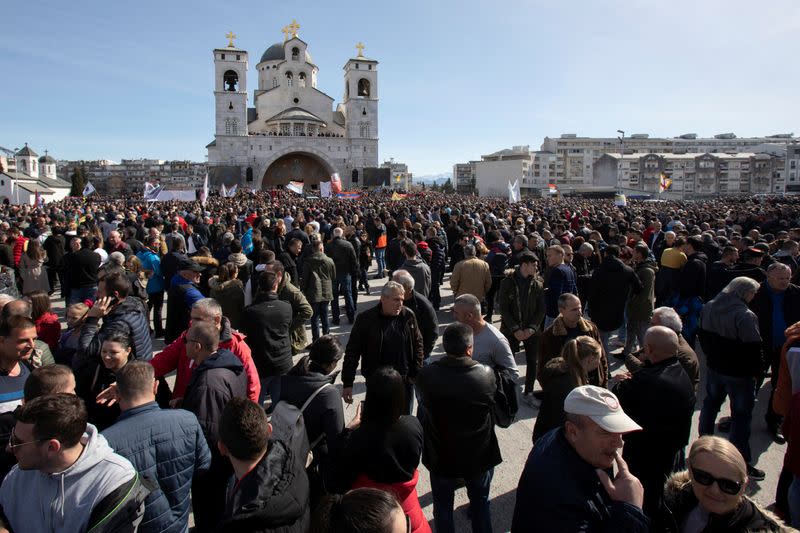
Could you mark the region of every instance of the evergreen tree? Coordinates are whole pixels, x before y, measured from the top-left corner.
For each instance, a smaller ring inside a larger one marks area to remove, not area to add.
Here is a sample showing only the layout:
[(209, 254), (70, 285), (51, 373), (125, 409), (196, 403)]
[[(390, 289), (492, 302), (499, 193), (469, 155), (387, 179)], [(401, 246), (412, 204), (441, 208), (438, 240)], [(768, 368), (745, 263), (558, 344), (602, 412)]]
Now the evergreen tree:
[(446, 182), (442, 185), (442, 192), (447, 193), (453, 193), (454, 189), (452, 183), (451, 178), (448, 178)]
[(87, 181), (86, 178), (86, 172), (85, 168), (82, 164), (80, 167), (75, 167), (70, 177), (71, 185), (70, 196), (74, 196), (81, 197)]

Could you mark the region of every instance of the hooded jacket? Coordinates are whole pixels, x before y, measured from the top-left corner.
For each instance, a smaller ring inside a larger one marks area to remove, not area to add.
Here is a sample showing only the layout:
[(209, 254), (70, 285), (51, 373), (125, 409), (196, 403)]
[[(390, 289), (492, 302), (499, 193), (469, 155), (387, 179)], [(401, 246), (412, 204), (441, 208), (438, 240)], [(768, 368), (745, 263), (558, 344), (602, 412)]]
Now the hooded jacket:
[(312, 304), (326, 302), (330, 302), (333, 298), (332, 280), (336, 278), (336, 268), (333, 260), (326, 256), (324, 253), (316, 252), (304, 259), (300, 284), (300, 288), (309, 303)]
[(270, 532), (281, 533), (306, 533), (310, 524), (309, 495), (309, 484), (304, 465), (284, 443), (274, 440), (269, 442), (268, 449), (257, 465), (241, 479), (229, 486), (226, 501), (225, 517), (216, 531), (223, 533), (237, 533), (241, 532), (264, 533)]
[[(184, 331), (179, 338), (167, 346), (150, 361), (155, 370), (156, 377), (162, 377), (176, 370), (176, 377), (172, 394), (172, 399), (183, 398), (192, 375), (193, 369), (193, 364), (186, 354), (186, 331)], [(229, 321), (226, 317), (222, 317), (219, 348), (230, 350), (242, 363), (248, 381), (247, 386), (247, 397), (252, 401), (257, 402), (260, 394), (261, 387), (257, 370), (253, 361), (250, 348), (245, 341), (245, 336), (241, 333), (232, 329)]]
[(184, 397), (182, 407), (196, 415), (210, 448), (216, 450), (219, 433), (219, 424), (224, 407), (230, 399), (235, 397), (246, 398), (247, 381), (241, 361), (231, 352), (225, 349), (219, 349), (201, 363), (193, 372)]
[[(708, 523), (703, 531), (711, 533), (738, 532), (758, 533), (794, 531), (787, 527), (774, 515), (761, 507), (747, 496), (743, 496), (742, 502), (733, 513), (726, 515), (710, 515)], [(679, 533), (689, 513), (699, 504), (693, 493), (688, 471), (673, 473), (667, 480), (664, 489), (662, 510), (659, 516), (655, 518), (652, 531), (660, 532)]]
[(731, 293), (722, 292), (713, 300), (705, 305), (701, 312), (698, 335), (702, 349), (706, 356), (708, 367), (721, 374), (734, 377), (754, 377), (760, 373), (762, 366), (761, 340), (758, 318), (742, 299)]
[(414, 278), (415, 282), (414, 290), (422, 294), (426, 297), (429, 295), (432, 283), (431, 269), (421, 258), (416, 257), (411, 259), (406, 259), (400, 268), (406, 270)]
[(82, 439), (84, 449), (76, 462), (61, 473), (48, 474), (35, 470), (22, 470), (16, 465), (7, 476), (0, 488), (0, 505), (10, 527), (13, 531), (52, 532), (112, 531), (127, 522), (129, 531), (133, 530), (131, 523), (140, 520), (144, 510), (144, 499), (148, 492), (142, 484), (141, 478), (128, 460), (116, 454), (93, 425), (87, 424), (86, 433)]
[(253, 359), (262, 379), (269, 377), (286, 374), (292, 366), (292, 357), (290, 333), (290, 328), (292, 324), (292, 309), (290, 303), (279, 300), (277, 294), (260, 292), (253, 304), (245, 309), (247, 319), (244, 329), (253, 353)]
[(277, 293), (280, 300), (287, 302), (291, 305), (292, 311), (292, 321), (290, 327), (292, 354), (295, 355), (305, 349), (307, 345), (307, 340), (305, 328), (305, 324), (313, 316), (313, 310), (307, 299), (295, 284), (295, 282), (288, 272), (285, 272), (283, 278), (279, 284)]
[(190, 320), (190, 312), (193, 305), (204, 297), (196, 284), (176, 273), (171, 279), (170, 283), (170, 287), (168, 291), (166, 324), (164, 332), (164, 341), (168, 344), (177, 338), (184, 331), (188, 328)]
[(706, 280), (706, 266), (708, 262), (707, 256), (702, 252), (697, 252), (689, 256), (678, 277), (677, 284), (678, 295), (682, 299), (687, 299), (695, 297), (703, 298), (705, 294)]
[(242, 327), (244, 303), (244, 291), (243, 282), (239, 279), (232, 279), (224, 282), (220, 282), (218, 276), (212, 276), (209, 280), (210, 296), (216, 300), (221, 306), (223, 315), (229, 319), (233, 328), (238, 329)]

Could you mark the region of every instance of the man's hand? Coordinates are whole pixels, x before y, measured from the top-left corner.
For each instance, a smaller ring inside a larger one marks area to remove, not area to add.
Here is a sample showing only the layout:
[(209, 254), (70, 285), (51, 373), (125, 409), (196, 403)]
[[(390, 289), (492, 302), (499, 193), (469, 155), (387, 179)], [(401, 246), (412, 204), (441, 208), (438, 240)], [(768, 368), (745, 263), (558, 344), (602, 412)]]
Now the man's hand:
[(117, 384), (113, 382), (110, 386), (99, 393), (96, 398), (96, 403), (107, 406), (111, 406), (118, 402), (118, 395)]
[(628, 468), (627, 464), (622, 457), (619, 451), (617, 451), (615, 457), (618, 468), (618, 473), (613, 483), (609, 477), (603, 470), (597, 469), (596, 471), (601, 483), (612, 500), (624, 502), (631, 504), (641, 509), (643, 504), (644, 489), (639, 479), (632, 475)]
[(362, 401), (357, 406), (355, 415), (353, 419), (347, 424), (346, 428), (352, 430), (360, 427), (362, 410), (361, 409)]
[(92, 307), (88, 312), (86, 316), (89, 317), (100, 318), (106, 315), (111, 309), (112, 298), (107, 296), (97, 300)]
[(352, 387), (344, 387), (342, 393), (342, 397), (345, 402), (349, 404), (353, 404), (353, 392)]
[(514, 336), (517, 340), (521, 342), (527, 339), (526, 333), (526, 329), (520, 329), (514, 332)]

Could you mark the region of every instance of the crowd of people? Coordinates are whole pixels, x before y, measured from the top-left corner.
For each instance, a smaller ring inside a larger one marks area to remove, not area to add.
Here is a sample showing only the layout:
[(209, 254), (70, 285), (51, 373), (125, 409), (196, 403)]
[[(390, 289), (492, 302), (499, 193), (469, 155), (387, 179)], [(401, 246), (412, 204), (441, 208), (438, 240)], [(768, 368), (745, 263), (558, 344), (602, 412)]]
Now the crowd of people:
[[(509, 201), (425, 192), (398, 200), (378, 191), (354, 199), (306, 199), (277, 190), (192, 202), (151, 203), (130, 199), (68, 199), (38, 207), (3, 205), (0, 214), (0, 531), (188, 531), (242, 531), (396, 533), (455, 532), (454, 493), (465, 486), (473, 532), (493, 530), (490, 493), (494, 472), (504, 464), (495, 428), (513, 425), (520, 400), (536, 411), (528, 458), (519, 478), (511, 531), (785, 531), (800, 523), (800, 201), (790, 198), (730, 198), (700, 202), (633, 202), (619, 206), (605, 199), (568, 198)], [(763, 386), (769, 389), (766, 429), (787, 452), (771, 512), (747, 496), (748, 482), (765, 478), (750, 447), (756, 396)], [(423, 513), (417, 489), (421, 465), (429, 472), (433, 509), (433, 529)], [(359, 371), (365, 382), (366, 396), (348, 422), (344, 405), (354, 404)], [(690, 441), (694, 411), (699, 410), (699, 439)], [(51, 308), (56, 297), (65, 301), (63, 321)], [(343, 319), (351, 326), (346, 345), (340, 344)], [(727, 398), (732, 416), (717, 419)], [(379, 290), (377, 304), (358, 299)], [(454, 297), (442, 298), (447, 283)]]

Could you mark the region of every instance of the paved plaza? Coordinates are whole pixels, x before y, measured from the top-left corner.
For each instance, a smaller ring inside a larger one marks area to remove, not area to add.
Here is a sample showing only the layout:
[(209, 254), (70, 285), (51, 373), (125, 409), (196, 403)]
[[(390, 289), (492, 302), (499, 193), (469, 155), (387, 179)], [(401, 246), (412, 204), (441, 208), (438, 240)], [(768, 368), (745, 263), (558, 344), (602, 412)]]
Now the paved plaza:
[[(508, 429), (496, 428), (503, 459), (502, 463), (495, 468), (491, 491), (491, 509), (495, 533), (510, 530), (516, 496), (516, 487), (531, 447), (531, 437), (538, 410), (520, 402), (520, 409), (516, 421)], [(752, 453), (758, 467), (766, 472), (766, 479), (760, 482), (750, 481), (747, 494), (766, 507), (772, 504), (786, 446), (775, 444), (767, 433), (764, 417), (769, 392), (768, 381), (759, 393), (753, 417), (753, 431), (751, 439)], [(417, 492), (427, 519), (433, 520), (432, 497), (428, 472), (421, 464)], [(441, 334), (445, 326), (453, 322), (451, 310), (453, 301), (447, 274), (441, 288), (442, 306), (438, 314)], [(469, 531), (469, 522), (467, 516), (468, 499), (464, 488), (457, 491), (455, 498), (455, 521), (457, 531)], [(365, 381), (359, 374), (354, 385), (354, 403), (349, 406), (345, 403), (345, 420), (350, 421), (355, 414), (355, 406), (365, 397)], [(358, 310), (363, 310), (378, 303), (380, 288), (386, 280), (371, 280), (372, 295), (366, 297), (362, 291), (358, 298)], [(705, 372), (704, 357), (698, 352), (701, 362), (701, 388), (696, 406), (692, 429), (692, 439), (697, 438), (697, 423), (704, 393), (702, 387)], [(347, 344), (351, 327), (343, 316), (340, 326), (332, 326), (331, 333), (337, 336), (343, 347)], [(617, 358), (609, 357), (609, 363), (614, 373), (625, 367)], [(521, 376), (525, 375), (526, 369), (524, 353), (518, 353), (517, 360)], [(52, 302), (55, 310), (63, 320), (64, 302), (59, 298)], [(438, 358), (443, 354), (439, 338), (434, 349), (433, 357)], [(154, 342), (154, 350), (163, 349), (163, 341), (159, 339)], [(730, 414), (727, 401), (721, 414)], [(499, 328), (499, 315), (495, 315), (494, 324)], [(341, 382), (337, 379), (337, 387), (341, 388)]]

